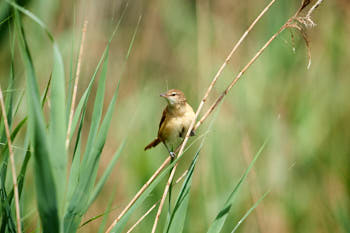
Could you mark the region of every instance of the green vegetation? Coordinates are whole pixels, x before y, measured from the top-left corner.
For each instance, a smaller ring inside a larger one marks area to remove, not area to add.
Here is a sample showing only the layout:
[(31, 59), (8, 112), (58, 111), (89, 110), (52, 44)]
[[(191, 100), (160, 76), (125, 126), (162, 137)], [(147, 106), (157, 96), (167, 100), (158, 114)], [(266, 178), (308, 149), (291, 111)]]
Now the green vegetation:
[[(180, 0), (158, 1), (42, 1), (38, 0), (16, 1), (7, 0), (0, 3), (0, 79), (16, 167), (22, 232), (68, 233), (81, 232), (105, 232), (129, 202), (168, 156), (162, 145), (146, 152), (142, 149), (156, 134), (161, 112), (166, 104), (158, 95), (169, 88), (181, 89), (186, 95), (189, 103), (196, 109), (213, 77), (236, 42), (268, 2), (246, 1), (190, 1)], [(307, 28), (312, 58), (311, 68), (307, 70), (308, 60), (304, 40), (296, 30), (288, 29), (275, 39), (232, 89), (221, 104), (196, 132), (196, 137), (190, 139), (183, 157), (176, 159), (164, 168), (112, 228), (112, 232), (126, 232), (156, 203), (155, 207), (131, 232), (151, 232), (156, 214), (170, 171), (179, 162), (169, 196), (165, 202), (156, 232), (270, 232), (318, 233), (323, 232), (349, 233), (350, 219), (350, 125), (348, 62), (350, 57), (349, 36), (350, 5), (345, 0), (325, 1), (311, 16), (317, 27)], [(223, 72), (206, 102), (203, 113), (243, 67), (296, 10), (300, 3), (283, 0), (277, 0), (248, 35)], [(11, 169), (11, 153), (9, 149), (3, 112), (0, 119), (0, 233), (17, 233), (16, 198)], [(87, 23), (84, 42), (82, 30), (85, 19)], [(75, 100), (75, 83), (80, 72)], [(176, 181), (186, 171), (181, 180)]]

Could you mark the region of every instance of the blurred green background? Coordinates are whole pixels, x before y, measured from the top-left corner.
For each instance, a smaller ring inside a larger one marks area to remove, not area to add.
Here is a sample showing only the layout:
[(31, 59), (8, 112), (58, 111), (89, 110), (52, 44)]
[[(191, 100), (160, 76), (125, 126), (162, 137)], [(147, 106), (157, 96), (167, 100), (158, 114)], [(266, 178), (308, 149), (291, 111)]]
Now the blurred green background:
[[(294, 43), (288, 30), (279, 36), (246, 73), (225, 99), (215, 117), (211, 116), (197, 132), (198, 136), (207, 135), (194, 175), (185, 232), (205, 232), (256, 152), (266, 139), (270, 138), (266, 148), (240, 191), (222, 232), (230, 232), (235, 224), (260, 196), (267, 190), (271, 192), (240, 228), (239, 232), (281, 233), (298, 232), (303, 233), (350, 232), (350, 82), (349, 78), (350, 44), (350, 2), (346, 0), (325, 1), (314, 13), (313, 18), (317, 26), (308, 30), (311, 45), (312, 65), (307, 69), (307, 52), (303, 41), (294, 30)], [(65, 69), (68, 77), (72, 55), (76, 62), (83, 21), (88, 20), (79, 88), (79, 97), (85, 88), (123, 8), (128, 5), (120, 30), (112, 43), (110, 53), (106, 105), (111, 98), (117, 80), (121, 80), (119, 97), (100, 167), (101, 172), (107, 167), (112, 155), (123, 139), (127, 137), (127, 145), (115, 169), (97, 200), (83, 219), (89, 219), (105, 211), (112, 193), (116, 190), (108, 225), (159, 166), (168, 154), (162, 145), (145, 153), (142, 148), (156, 136), (159, 120), (166, 102), (158, 96), (169, 88), (182, 89), (195, 110), (211, 80), (235, 43), (269, 1), (188, 0), (114, 1), (25, 0), (20, 2), (45, 22), (57, 40), (65, 61)], [(299, 7), (300, 1), (278, 0), (257, 25), (234, 56), (217, 83), (206, 106), (214, 100), (239, 71), (266, 41)], [(52, 54), (50, 42), (40, 27), (24, 16), (24, 24), (40, 83), (43, 89), (51, 73)], [(10, 69), (10, 53), (8, 25), (5, 21), (0, 27), (0, 72), (1, 82), (5, 87)], [(24, 197), (28, 204), (23, 212), (29, 215), (24, 225), (27, 233), (36, 228), (37, 218), (33, 179), (29, 174), (26, 179)], [(130, 226), (154, 203), (162, 196), (165, 180), (155, 190), (129, 222)], [(150, 232), (155, 215), (154, 210), (133, 232)], [(180, 176), (192, 160), (195, 148), (186, 153), (179, 167), (176, 177)], [(17, 69), (15, 90), (19, 95), (24, 89), (24, 70)], [(141, 22), (129, 60), (125, 63), (128, 46), (140, 16)], [(80, 232), (96, 232), (102, 220), (98, 219), (80, 228)], [(8, 15), (9, 5), (4, 1), (0, 2), (0, 16), (3, 21)], [(24, 106), (20, 111), (23, 117), (27, 112)], [(160, 225), (164, 222), (165, 216), (163, 212)], [(18, 58), (17, 65), (21, 68), (21, 62)], [(211, 120), (214, 124), (208, 129)]]

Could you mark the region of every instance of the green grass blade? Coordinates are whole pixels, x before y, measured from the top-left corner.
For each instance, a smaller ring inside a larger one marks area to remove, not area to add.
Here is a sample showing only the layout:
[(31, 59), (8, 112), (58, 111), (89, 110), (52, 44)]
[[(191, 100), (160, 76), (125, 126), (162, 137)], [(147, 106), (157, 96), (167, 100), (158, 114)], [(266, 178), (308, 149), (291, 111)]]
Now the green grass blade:
[[(18, 189), (19, 197), (20, 198), (22, 193), (24, 181), (25, 176), (28, 165), (29, 160), (31, 157), (31, 152), (28, 150), (25, 155), (21, 168), (20, 172), (17, 178)], [(13, 187), (10, 193), (8, 198), (11, 203), (14, 193), (14, 192)], [(28, 147), (27, 147), (28, 149), (30, 148)]]
[(112, 204), (115, 198), (115, 195), (117, 188), (116, 186), (113, 191), (109, 201), (108, 204), (107, 208), (104, 214), (103, 213), (104, 217), (102, 223), (101, 223), (99, 228), (98, 233), (103, 233), (104, 231), (104, 229), (106, 225), (109, 214), (112, 210)]
[(74, 154), (72, 164), (70, 171), (70, 174), (68, 184), (67, 201), (67, 205), (72, 198), (72, 197), (75, 187), (77, 187), (77, 186), (79, 182), (80, 167), (81, 153), (80, 148), (81, 150), (81, 141), (80, 137), (79, 137), (74, 150)]
[(23, 100), (24, 94), (25, 96), (25, 91), (23, 91), (25, 90), (21, 91), (20, 97), (18, 99), (17, 103), (15, 104), (12, 118), (14, 118), (18, 112), (20, 106)]
[[(87, 224), (100, 218), (104, 216), (109, 215), (109, 213), (113, 211), (118, 209), (118, 207), (116, 207), (112, 208), (108, 203), (108, 206), (105, 212), (101, 214), (95, 216), (87, 220), (83, 223), (81, 225), (79, 228), (80, 228)], [(109, 201), (111, 201), (110, 204), (112, 204), (112, 203), (114, 199), (115, 198), (110, 198), (113, 199)], [(116, 189), (115, 187), (115, 190), (113, 191), (115, 194)], [(116, 195), (113, 195), (110, 197), (114, 197)]]
[[(109, 45), (114, 37), (119, 27), (121, 20), (120, 19), (118, 24), (110, 38), (104, 51), (100, 59), (93, 75), (88, 86), (80, 100), (73, 117), (72, 125), (72, 129), (70, 137), (70, 140), (72, 140), (73, 134), (79, 122), (79, 126), (74, 152), (74, 159), (73, 158), (74, 167), (79, 167), (79, 170), (73, 170), (74, 168), (71, 169), (71, 175), (69, 176), (68, 195), (68, 201), (70, 202), (72, 196), (77, 186), (76, 182), (79, 176), (80, 172), (80, 148), (81, 132), (84, 122), (86, 111), (87, 106), (88, 98), (91, 92), (92, 86), (96, 76), (101, 66), (105, 60), (107, 55), (109, 51)], [(80, 209), (80, 211), (74, 211), (71, 209), (72, 207), (67, 207), (65, 215), (69, 216), (74, 214), (74, 212), (82, 212), (82, 206), (77, 204), (76, 208)], [(72, 223), (68, 223), (69, 220), (66, 220), (65, 225), (66, 230)], [(77, 154), (79, 156), (78, 160), (74, 160)], [(67, 209), (69, 208), (72, 210)], [(68, 217), (65, 218), (68, 219)]]
[[(25, 136), (24, 143), (24, 147), (23, 147), (25, 151), (23, 152), (24, 154), (24, 159), (21, 166), (20, 172), (17, 177), (17, 182), (19, 198), (20, 199), (21, 197), (25, 175), (29, 161), (31, 157), (31, 153), (29, 149), (30, 144), (29, 143), (29, 132), (27, 131)], [(12, 187), (11, 191), (8, 198), (10, 198), (9, 199), (10, 204), (12, 200), (14, 195), (14, 188)], [(11, 136), (15, 133), (14, 130)], [(22, 122), (25, 122), (23, 119)]]
[(198, 150), (195, 155), (188, 170), (188, 174), (187, 174), (184, 182), (175, 203), (174, 209), (171, 214), (170, 217), (169, 221), (166, 228), (166, 233), (182, 233), (185, 222), (188, 205), (189, 201), (191, 184), (192, 182), (192, 178), (195, 166), (198, 159), (198, 157), (200, 150)]
[(34, 166), (36, 189), (38, 208), (44, 232), (48, 232), (52, 233), (59, 232), (59, 224), (55, 186), (54, 179), (52, 173), (50, 160), (48, 156), (49, 152), (44, 117), (41, 108), (39, 94), (33, 63), (31, 57), (18, 11), (15, 7), (15, 22), (21, 56), (25, 65), (27, 92), (28, 117), (29, 122), (28, 123), (31, 140), (31, 145), (34, 150), (33, 154), (35, 159)]
[(47, 27), (38, 17), (28, 10), (21, 6), (17, 4), (14, 1), (8, 0), (5, 1), (10, 4), (13, 8), (19, 11), (27, 16), (39, 25), (45, 32), (48, 36), (51, 42), (54, 42), (54, 38), (50, 31), (49, 31)]
[[(19, 132), (23, 127), (27, 121), (28, 117), (26, 116), (21, 120), (13, 130), (11, 133), (11, 140), (14, 141), (16, 137)], [(48, 82), (44, 93), (41, 99), (41, 106), (43, 107), (47, 99), (47, 95), (50, 84), (51, 76)], [(5, 153), (5, 152), (8, 148), (8, 144), (6, 142), (5, 145), (0, 151), (0, 153), (1, 155)], [(16, 109), (13, 115), (14, 117), (18, 109), (19, 105), (19, 103), (17, 103), (15, 109)], [(26, 148), (27, 148), (27, 146), (23, 147)], [(21, 98), (19, 99), (22, 99), (22, 95)], [(27, 150), (29, 150), (28, 148)]]
[(249, 215), (260, 203), (267, 195), (270, 192), (268, 191), (266, 192), (265, 192), (261, 198), (251, 207), (239, 221), (234, 228), (231, 233), (234, 233), (243, 222)]
[(72, 165), (71, 167), (68, 184), (68, 189), (67, 200), (66, 204), (68, 205), (72, 197), (74, 191), (77, 186), (78, 186), (81, 166), (81, 145), (82, 129), (85, 121), (86, 109), (86, 105), (84, 105), (82, 111), (82, 115), (80, 119), (79, 125), (77, 133), (77, 136), (74, 148)]
[(46, 86), (44, 93), (41, 98), (41, 107), (43, 108), (45, 104), (47, 99), (47, 95), (51, 85), (52, 75), (50, 75), (49, 79)]
[[(71, 46), (70, 57), (70, 61), (68, 87), (67, 105), (66, 120), (67, 124), (69, 120), (69, 116), (70, 112), (69, 111), (71, 107), (72, 102), (73, 88), (73, 82), (74, 80), (73, 75), (73, 71), (75, 74), (76, 69), (76, 65), (74, 68), (74, 62), (75, 38), (76, 18), (76, 10), (75, 3), (73, 0), (72, 4), (73, 12), (72, 22), (73, 20), (73, 28)], [(79, 50), (77, 54), (76, 56), (78, 56), (79, 52)]]
[[(88, 137), (87, 144), (83, 159), (83, 163), (91, 158), (90, 157), (91, 151), (95, 141), (99, 125), (101, 120), (103, 107), (105, 91), (106, 77), (108, 62), (108, 52), (102, 67), (100, 78), (98, 85), (97, 91), (94, 104), (92, 116), (90, 128)], [(109, 46), (107, 46), (107, 50), (109, 51)]]
[[(13, 91), (10, 91), (13, 89), (14, 85), (14, 81), (13, 64), (13, 60), (11, 63), (10, 76), (10, 80), (9, 84), (7, 88), (5, 99), (5, 108), (6, 110), (9, 127), (11, 128), (12, 122), (12, 118), (13, 112), (12, 114), (13, 108)], [(1, 120), (0, 125), (0, 142), (4, 144), (7, 144), (6, 134), (5, 131), (4, 122), (5, 121)], [(2, 119), (2, 114), (1, 117), (0, 119)]]
[[(4, 122), (1, 116), (0, 133), (0, 142), (4, 144), (4, 147), (1, 148), (1, 156), (4, 158), (1, 164), (0, 175), (0, 183), (1, 215), (1, 225), (0, 232), (16, 232), (15, 222), (12, 215), (11, 208), (11, 192), (8, 197), (5, 186), (7, 171), (8, 159), (9, 157), (8, 144), (5, 131)], [(9, 127), (10, 129), (12, 125), (13, 113), (13, 100), (14, 94), (13, 90), (14, 88), (14, 50), (15, 36), (14, 38), (13, 33), (10, 29), (9, 32), (10, 37), (11, 57), (10, 74), (9, 83), (6, 91), (5, 100), (5, 106)], [(17, 136), (18, 130), (13, 131), (10, 137), (13, 139)]]
[(115, 198), (115, 194), (117, 189), (117, 187), (115, 186), (111, 195), (108, 202), (106, 211), (101, 214), (95, 216), (85, 221), (79, 228), (81, 228), (86, 225), (102, 217), (103, 217), (103, 220), (101, 224), (100, 223), (99, 231), (97, 232), (101, 233), (105, 232), (104, 231), (105, 226), (110, 212), (118, 208), (112, 208), (112, 204)]
[[(90, 160), (87, 161), (85, 173), (86, 172), (90, 173), (91, 179), (87, 182), (90, 182), (88, 192), (90, 194), (96, 179), (99, 161), (106, 140), (112, 117), (114, 110), (115, 104), (117, 99), (119, 87), (119, 82), (115, 92), (115, 93), (110, 103), (108, 108), (104, 119), (102, 123), (95, 142), (92, 147), (91, 150)], [(102, 183), (97, 184), (95, 191), (91, 197), (90, 195), (89, 201), (87, 207), (88, 208), (89, 206), (96, 197), (95, 195), (99, 192), (108, 176), (102, 178)], [(120, 150), (115, 159), (119, 157), (121, 150)], [(109, 173), (110, 172), (113, 167), (110, 167)]]
[(64, 70), (62, 58), (56, 43), (54, 43), (54, 61), (52, 77), (51, 96), (51, 106), (50, 121), (51, 123), (49, 127), (50, 139), (50, 150), (52, 168), (55, 179), (56, 188), (58, 205), (59, 206), (61, 215), (63, 214), (63, 206), (64, 196), (66, 191), (64, 187), (66, 187), (66, 178), (67, 156), (65, 144), (66, 130), (65, 113), (66, 115), (65, 102), (65, 87)]
[(241, 185), (246, 178), (256, 161), (262, 152), (264, 148), (267, 143), (267, 139), (260, 148), (249, 165), (245, 172), (236, 185), (226, 201), (223, 207), (218, 214), (210, 227), (208, 231), (208, 233), (218, 233), (221, 231), (229, 212), (233, 203), (233, 200), (235, 196)]
[(88, 204), (87, 206), (90, 206), (96, 198), (102, 189), (109, 176), (113, 169), (117, 161), (120, 156), (123, 149), (125, 145), (125, 141), (123, 141), (120, 147), (119, 147), (117, 151), (110, 162), (107, 168), (98, 182), (96, 186), (93, 191)]
[(13, 218), (11, 211), (11, 206), (6, 193), (5, 184), (5, 175), (7, 171), (8, 156), (8, 152), (6, 158), (4, 158), (0, 171), (0, 189), (1, 209), (2, 219), (1, 224), (0, 233), (4, 233), (7, 231), (11, 233), (16, 233), (16, 230), (15, 221)]
[(87, 211), (88, 206), (92, 189), (96, 179), (97, 171), (98, 166), (101, 153), (104, 146), (110, 124), (114, 109), (115, 104), (117, 99), (118, 87), (107, 110), (104, 120), (103, 120), (98, 134), (95, 140), (91, 149), (90, 159), (83, 161), (81, 166), (81, 170), (79, 182), (73, 193), (72, 198), (69, 203), (65, 216), (64, 221), (64, 232), (75, 232), (79, 226), (81, 219), (82, 215)]

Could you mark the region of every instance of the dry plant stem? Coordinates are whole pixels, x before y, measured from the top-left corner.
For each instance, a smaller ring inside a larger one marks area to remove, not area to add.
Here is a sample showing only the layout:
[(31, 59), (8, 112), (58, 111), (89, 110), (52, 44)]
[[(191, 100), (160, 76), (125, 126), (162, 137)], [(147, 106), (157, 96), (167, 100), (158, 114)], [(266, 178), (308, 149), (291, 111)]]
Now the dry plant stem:
[(307, 14), (306, 17), (310, 18), (312, 13), (313, 13), (313, 11), (324, 1), (322, 0), (318, 0), (310, 9)]
[(156, 229), (160, 216), (162, 209), (163, 206), (168, 192), (172, 181), (177, 167), (178, 163), (176, 163), (173, 168), (170, 175), (164, 191), (162, 196), (160, 204), (156, 215), (152, 230), (152, 233), (155, 233)]
[(142, 187), (134, 197), (123, 210), (119, 215), (113, 222), (107, 230), (106, 233), (109, 233), (113, 228), (116, 224), (124, 215), (137, 200), (141, 195), (153, 181), (161, 172), (166, 166), (169, 162), (170, 162), (171, 158), (169, 155), (166, 160), (163, 163), (156, 171), (151, 177)]
[[(214, 77), (200, 103), (195, 115), (195, 118), (192, 123), (180, 148), (180, 153), (179, 151), (178, 156), (182, 155), (184, 148), (188, 141), (189, 135), (192, 129), (196, 130), (204, 120), (197, 123), (195, 127), (194, 126), (196, 120), (214, 85), (221, 74), (223, 70), (230, 60), (232, 56), (242, 42), (248, 34), (256, 24), (276, 0), (272, 0), (259, 15), (253, 22), (250, 26), (235, 45)], [(107, 229), (106, 233), (109, 233), (121, 218), (130, 208), (136, 201), (140, 196), (153, 181), (163, 169), (170, 160), (169, 156), (158, 169), (133, 198), (121, 213), (113, 222), (109, 228)], [(175, 169), (172, 170), (175, 171)], [(175, 168), (176, 164), (174, 167)], [(165, 195), (166, 197), (166, 192)]]
[(128, 233), (130, 233), (143, 219), (155, 208), (158, 203), (158, 201), (142, 216), (127, 232)]
[[(213, 87), (221, 74), (223, 70), (229, 62), (232, 56), (237, 49), (241, 44), (248, 34), (253, 28), (256, 24), (262, 17), (272, 5), (275, 1), (276, 0), (272, 0), (264, 9), (258, 16), (244, 33), (235, 45), (223, 63), (214, 77), (207, 90), (197, 110), (197, 112), (200, 112), (210, 93)], [(200, 124), (197, 123), (195, 127), (192, 129), (196, 130), (198, 128)]]
[(187, 175), (188, 171), (189, 170), (185, 170), (185, 172), (176, 180), (175, 184), (177, 184)]
[[(308, 45), (308, 41), (306, 36), (302, 29), (296, 24), (292, 22), (295, 21), (301, 21), (299, 15), (304, 8), (310, 3), (308, 0), (304, 0), (302, 3), (301, 7), (296, 11), (295, 15), (288, 19), (285, 24), (281, 26), (281, 27), (266, 43), (257, 53), (247, 64), (235, 78), (231, 83), (225, 90), (217, 99), (214, 103), (202, 117), (197, 123), (193, 130), (195, 130), (199, 127), (210, 114), (217, 106), (222, 100), (228, 92), (236, 83), (244, 73), (255, 61), (269, 45), (275, 38), (287, 28), (296, 28), (302, 35), (307, 45), (309, 59), (309, 63), (308, 68), (310, 65), (310, 60), (311, 62), (310, 54), (310, 50)], [(310, 15), (313, 11), (316, 8), (321, 4), (323, 0), (318, 0), (314, 5), (309, 11), (307, 15), (308, 18), (312, 17)]]
[(17, 231), (18, 233), (22, 232), (21, 229), (21, 223), (20, 212), (19, 199), (18, 188), (16, 171), (15, 166), (14, 154), (13, 152), (11, 140), (11, 136), (8, 123), (7, 115), (5, 107), (3, 95), (1, 85), (0, 88), (0, 101), (1, 107), (4, 123), (6, 134), (8, 145), (10, 156), (11, 168), (13, 183), (14, 190), (15, 204), (16, 211)]
[(88, 21), (86, 20), (85, 19), (82, 31), (82, 38), (79, 50), (79, 54), (75, 79), (74, 87), (73, 91), (72, 100), (69, 118), (68, 126), (67, 130), (66, 143), (66, 148), (68, 148), (69, 144), (69, 140), (71, 131), (71, 127), (73, 118), (75, 105), (77, 92), (77, 89), (79, 81), (81, 66), (81, 61), (82, 61), (84, 45), (87, 27)]
[(237, 82), (245, 72), (256, 60), (270, 44), (277, 36), (287, 28), (289, 23), (290, 23), (291, 19), (289, 19), (264, 45), (255, 55), (246, 65), (238, 74), (230, 84), (211, 106), (208, 110), (203, 116), (197, 123), (198, 126), (203, 123), (203, 122), (212, 112), (218, 105), (220, 103), (230, 90)]

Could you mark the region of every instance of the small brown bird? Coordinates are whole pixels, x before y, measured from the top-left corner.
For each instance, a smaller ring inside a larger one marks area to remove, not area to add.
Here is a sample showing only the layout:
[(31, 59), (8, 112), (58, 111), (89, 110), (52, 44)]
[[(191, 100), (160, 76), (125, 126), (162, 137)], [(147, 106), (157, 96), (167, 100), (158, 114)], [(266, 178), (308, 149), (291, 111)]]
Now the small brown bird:
[[(166, 98), (168, 105), (164, 110), (160, 122), (159, 126), (158, 135), (156, 139), (146, 146), (144, 150), (146, 150), (156, 146), (162, 141), (170, 154), (171, 157), (175, 157), (174, 148), (180, 144), (181, 139), (185, 137), (188, 130), (195, 116), (195, 114), (191, 106), (187, 102), (183, 92), (175, 89), (172, 89), (159, 96)], [(192, 131), (190, 136), (194, 136), (194, 132)]]

